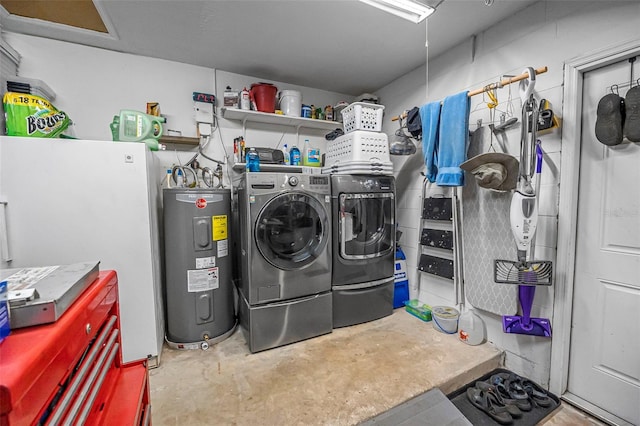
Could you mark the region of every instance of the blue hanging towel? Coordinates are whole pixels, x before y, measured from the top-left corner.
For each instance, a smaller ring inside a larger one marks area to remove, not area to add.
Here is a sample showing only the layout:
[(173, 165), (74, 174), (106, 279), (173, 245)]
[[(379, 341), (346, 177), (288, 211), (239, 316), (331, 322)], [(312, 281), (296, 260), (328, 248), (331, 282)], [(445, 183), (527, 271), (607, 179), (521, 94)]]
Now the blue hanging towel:
[(420, 115), (422, 124), (423, 146), (423, 151), (426, 169), (425, 174), (427, 178), (430, 182), (435, 182), (438, 171), (438, 138), (441, 104), (439, 101), (426, 104), (420, 107)]
[(440, 116), (439, 137), (439, 144), (437, 150), (437, 171), (436, 184), (440, 186), (463, 186), (464, 171), (459, 167), (466, 159), (466, 148), (468, 144), (469, 132), (469, 123), (470, 103), (467, 90), (458, 94), (446, 97), (443, 102), (442, 109)]

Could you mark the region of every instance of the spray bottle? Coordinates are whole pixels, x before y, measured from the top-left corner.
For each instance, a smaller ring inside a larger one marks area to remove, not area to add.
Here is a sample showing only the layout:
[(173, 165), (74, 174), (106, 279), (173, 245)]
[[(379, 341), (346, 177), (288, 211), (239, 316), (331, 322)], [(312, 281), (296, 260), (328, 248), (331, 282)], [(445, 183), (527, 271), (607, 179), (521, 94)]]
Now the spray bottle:
[(283, 146), (283, 151), (284, 163), (285, 165), (289, 165), (291, 164), (289, 150), (288, 151), (288, 146), (289, 145), (285, 144)]

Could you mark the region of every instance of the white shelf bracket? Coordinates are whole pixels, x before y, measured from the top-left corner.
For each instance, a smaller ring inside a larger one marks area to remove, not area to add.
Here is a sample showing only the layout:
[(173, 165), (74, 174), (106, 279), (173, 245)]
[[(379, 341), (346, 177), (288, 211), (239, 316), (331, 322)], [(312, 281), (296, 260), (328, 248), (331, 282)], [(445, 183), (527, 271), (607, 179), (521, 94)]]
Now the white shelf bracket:
[(6, 219), (6, 214), (5, 210), (8, 203), (4, 200), (0, 199), (0, 250), (3, 262), (8, 262), (12, 260), (12, 258), (8, 241), (8, 229)]
[(300, 128), (304, 126), (302, 124), (298, 124), (297, 126), (296, 124), (296, 146), (300, 147), (300, 142), (299, 138), (300, 132)]
[(246, 137), (246, 123), (249, 117), (247, 116), (245, 116), (242, 121), (242, 136), (245, 137)]

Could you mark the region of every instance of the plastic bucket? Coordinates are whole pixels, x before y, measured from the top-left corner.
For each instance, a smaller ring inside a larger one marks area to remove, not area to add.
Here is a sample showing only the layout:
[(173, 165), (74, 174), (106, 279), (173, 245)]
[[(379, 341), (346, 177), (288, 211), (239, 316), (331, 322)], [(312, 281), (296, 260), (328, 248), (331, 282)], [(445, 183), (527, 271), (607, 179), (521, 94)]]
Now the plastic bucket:
[(458, 322), (460, 314), (459, 311), (454, 308), (445, 306), (436, 306), (432, 308), (432, 324), (434, 329), (443, 333), (450, 334), (456, 334), (458, 327)]
[(300, 92), (295, 90), (283, 90), (280, 92), (279, 103), (280, 108), (284, 115), (288, 116), (301, 117), (301, 110), (302, 106), (301, 101), (302, 97)]
[(276, 97), (277, 91), (277, 87), (271, 84), (267, 83), (259, 83), (251, 85), (251, 97), (255, 102), (257, 110), (262, 112), (273, 113), (275, 112)]

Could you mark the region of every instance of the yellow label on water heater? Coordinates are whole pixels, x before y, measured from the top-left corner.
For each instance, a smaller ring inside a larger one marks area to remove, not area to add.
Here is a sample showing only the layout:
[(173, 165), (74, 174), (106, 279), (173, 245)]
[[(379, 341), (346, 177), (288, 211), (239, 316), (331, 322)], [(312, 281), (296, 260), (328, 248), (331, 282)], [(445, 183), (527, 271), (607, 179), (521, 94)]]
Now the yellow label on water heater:
[(213, 241), (223, 240), (228, 238), (227, 233), (228, 235), (227, 224), (227, 215), (220, 215), (216, 216), (212, 216), (212, 237)]

